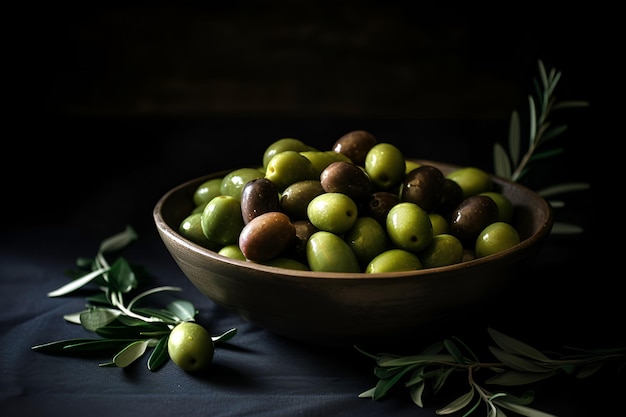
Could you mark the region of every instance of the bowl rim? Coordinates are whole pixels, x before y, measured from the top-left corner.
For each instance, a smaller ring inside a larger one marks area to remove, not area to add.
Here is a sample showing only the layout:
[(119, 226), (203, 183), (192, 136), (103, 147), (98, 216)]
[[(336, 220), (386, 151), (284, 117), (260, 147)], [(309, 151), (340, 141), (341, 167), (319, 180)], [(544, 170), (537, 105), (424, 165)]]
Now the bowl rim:
[[(484, 264), (494, 265), (506, 261), (515, 253), (521, 254), (543, 240), (550, 234), (554, 221), (553, 207), (542, 196), (525, 186), (505, 178), (490, 174), (496, 183), (505, 184), (515, 187), (526, 193), (533, 195), (541, 205), (539, 210), (546, 213), (546, 219), (536, 232), (512, 247), (491, 255), (450, 265), (413, 270), (378, 273), (350, 272), (334, 272), (303, 270), (285, 268), (236, 259), (227, 257), (185, 238), (166, 222), (161, 211), (165, 203), (171, 196), (195, 183), (200, 184), (204, 181), (232, 171), (232, 169), (225, 169), (190, 179), (168, 190), (157, 202), (153, 209), (153, 219), (159, 232), (180, 245), (201, 256), (207, 257), (214, 261), (237, 267), (264, 272), (274, 275), (312, 279), (338, 279), (351, 280), (360, 279), (373, 280), (382, 279), (386, 280), (420, 276), (436, 276), (450, 271), (458, 272), (477, 268)], [(430, 164), (451, 169), (463, 167), (459, 165), (425, 159), (408, 158), (406, 159), (423, 164)]]

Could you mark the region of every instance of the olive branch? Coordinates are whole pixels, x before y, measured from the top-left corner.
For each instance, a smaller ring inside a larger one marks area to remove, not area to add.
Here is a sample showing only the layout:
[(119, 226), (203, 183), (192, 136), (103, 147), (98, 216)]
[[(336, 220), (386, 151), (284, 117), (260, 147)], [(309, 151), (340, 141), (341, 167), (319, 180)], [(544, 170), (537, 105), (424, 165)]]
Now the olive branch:
[[(31, 350), (52, 354), (73, 356), (113, 354), (112, 360), (99, 364), (100, 367), (127, 367), (149, 352), (147, 363), (148, 370), (156, 371), (170, 360), (167, 344), (171, 330), (178, 324), (187, 321), (194, 321), (198, 311), (189, 300), (175, 299), (162, 308), (141, 306), (142, 302), (150, 296), (161, 292), (182, 291), (180, 287), (164, 286), (149, 289), (134, 296), (127, 304), (123, 298), (132, 294), (138, 288), (140, 280), (146, 273), (145, 269), (138, 265), (129, 263), (125, 258), (120, 256), (113, 262), (109, 262), (108, 256), (121, 250), (137, 239), (137, 234), (129, 225), (125, 230), (109, 237), (102, 241), (94, 258), (79, 257), (76, 262), (77, 268), (65, 272), (72, 279), (68, 283), (57, 289), (48, 293), (48, 297), (58, 297), (66, 295), (91, 283), (96, 284), (101, 292), (87, 297), (87, 308), (81, 311), (62, 316), (67, 322), (80, 325), (85, 330), (98, 336), (67, 339), (49, 342), (33, 346)], [(214, 343), (226, 341), (235, 336), (237, 329), (233, 328), (212, 338)]]
[[(518, 396), (504, 391), (491, 391), (482, 385), (518, 386), (531, 384), (564, 373), (580, 379), (589, 377), (599, 371), (606, 362), (621, 361), (618, 370), (623, 369), (626, 364), (626, 348), (620, 348), (588, 350), (570, 347), (565, 347), (571, 353), (552, 357), (527, 344), (488, 327), (488, 331), (496, 346), (489, 346), (489, 350), (497, 361), (481, 362), (473, 351), (457, 337), (432, 344), (416, 355), (403, 356), (386, 353), (371, 354), (355, 346), (358, 351), (375, 360), (374, 375), (379, 379), (375, 386), (359, 394), (359, 398), (368, 398), (378, 400), (384, 397), (397, 385), (402, 385), (408, 389), (412, 401), (420, 407), (424, 407), (423, 395), (426, 389), (431, 389), (436, 395), (453, 375), (465, 372), (469, 391), (435, 411), (437, 415), (447, 415), (465, 410), (464, 417), (472, 414), (483, 404), (487, 409), (487, 417), (503, 416), (504, 409), (529, 417), (546, 417), (551, 415), (529, 406), (534, 399), (534, 392), (528, 389)], [(491, 371), (494, 375), (482, 382), (476, 378), (481, 370)]]
[[(533, 78), (536, 96), (528, 95), (529, 109), (529, 126), (528, 149), (522, 156), (522, 132), (519, 113), (514, 110), (510, 119), (508, 139), (508, 153), (503, 145), (496, 142), (493, 149), (494, 173), (498, 176), (517, 182), (528, 172), (531, 162), (557, 155), (562, 152), (564, 148), (554, 148), (546, 149), (545, 145), (555, 138), (563, 134), (567, 129), (567, 125), (552, 125), (550, 118), (552, 112), (560, 109), (586, 107), (590, 104), (586, 101), (574, 100), (558, 101), (554, 94), (562, 73), (552, 68), (548, 73), (543, 63), (540, 59), (538, 65), (540, 79)], [(554, 185), (541, 189), (536, 192), (543, 197), (547, 198), (564, 193), (588, 189), (590, 185), (585, 182), (573, 182)], [(552, 233), (578, 233), (582, 231), (580, 227), (574, 225), (558, 222), (554, 222)], [(550, 199), (551, 207), (564, 207), (563, 201)]]

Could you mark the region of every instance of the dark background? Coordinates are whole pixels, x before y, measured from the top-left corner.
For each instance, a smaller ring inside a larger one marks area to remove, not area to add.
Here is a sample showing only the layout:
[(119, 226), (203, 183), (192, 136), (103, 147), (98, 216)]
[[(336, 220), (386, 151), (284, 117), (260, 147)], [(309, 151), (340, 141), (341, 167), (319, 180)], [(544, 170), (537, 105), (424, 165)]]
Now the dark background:
[[(132, 224), (145, 243), (137, 249), (150, 263), (159, 265), (167, 283), (181, 274), (164, 252), (152, 219), (152, 210), (161, 195), (180, 183), (211, 172), (259, 163), (268, 144), (283, 137), (296, 137), (321, 149), (329, 149), (337, 138), (351, 130), (366, 129), (380, 140), (397, 144), (408, 156), (491, 169), (494, 142), (506, 144), (510, 114), (517, 109), (527, 130), (528, 95), (534, 93), (532, 79), (538, 76), (538, 60), (562, 73), (556, 93), (558, 100), (586, 100), (591, 106), (554, 113), (554, 124), (566, 123), (569, 129), (550, 146), (564, 148), (563, 154), (535, 163), (525, 184), (534, 189), (562, 182), (584, 181), (593, 185), (589, 190), (562, 196), (566, 207), (555, 210), (556, 220), (581, 225), (585, 232), (575, 236), (551, 236), (533, 271), (512, 299), (498, 300), (517, 313), (500, 317), (495, 305), (491, 321), (539, 348), (569, 345), (605, 347), (622, 340), (623, 293), (617, 290), (618, 277), (602, 268), (618, 262), (620, 246), (593, 239), (596, 219), (611, 220), (618, 207), (612, 200), (620, 193), (603, 194), (602, 204), (593, 206), (594, 181), (600, 175), (612, 175), (610, 169), (600, 168), (601, 157), (619, 157), (620, 130), (604, 131), (615, 123), (610, 108), (619, 108), (619, 37), (611, 16), (619, 13), (584, 3), (581, 7), (523, 3), (479, 8), (473, 3), (459, 5), (393, 1), (280, 1), (258, 2), (241, 0), (221, 2), (199, 1), (54, 2), (5, 6), (6, 31), (3, 67), (7, 92), (1, 170), (3, 188), (1, 224), (4, 251), (20, 268), (16, 277), (32, 274), (22, 264), (31, 264), (55, 275), (64, 258), (94, 254), (92, 245)], [(566, 382), (554, 401), (559, 409), (577, 407), (574, 397), (595, 410), (596, 400), (618, 405), (624, 382), (600, 385), (595, 380)], [(261, 335), (261, 343), (270, 353), (283, 351), (285, 345)], [(9, 295), (17, 280), (4, 280)], [(610, 368), (604, 375), (617, 379)]]
[[(584, 144), (601, 110), (595, 81), (597, 24), (591, 9), (560, 9), (544, 5), (539, 9), (520, 4), (508, 9), (407, 3), (398, 1), (145, 2), (132, 1), (121, 4), (92, 2), (23, 6), (11, 16), (14, 42), (9, 42), (8, 81), (12, 93), (7, 127), (18, 126), (5, 135), (5, 228), (37, 224), (70, 225), (101, 235), (133, 223), (141, 232), (154, 233), (150, 211), (163, 192), (188, 179), (218, 170), (259, 162), (266, 147), (277, 138), (295, 137), (326, 150), (338, 137), (353, 129), (367, 129), (380, 140), (397, 144), (410, 156), (492, 169), (492, 143), (506, 143), (510, 113), (518, 109), (527, 122), (527, 95), (533, 92), (532, 78), (538, 75), (537, 60), (563, 73), (556, 96), (560, 99), (588, 100), (592, 107), (554, 113), (555, 123), (568, 123), (569, 131), (554, 145), (566, 148), (565, 156), (553, 159), (549, 166), (551, 183), (560, 179), (590, 181), (588, 170), (579, 169), (590, 151)], [(548, 185), (542, 172), (537, 184)]]

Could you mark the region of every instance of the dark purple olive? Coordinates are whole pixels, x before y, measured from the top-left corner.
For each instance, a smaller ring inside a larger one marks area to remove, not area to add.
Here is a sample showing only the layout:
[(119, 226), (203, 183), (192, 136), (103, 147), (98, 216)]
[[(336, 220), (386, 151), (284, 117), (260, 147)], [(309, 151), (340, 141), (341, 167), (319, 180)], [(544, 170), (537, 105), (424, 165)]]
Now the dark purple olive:
[(354, 202), (358, 204), (366, 199), (373, 192), (373, 185), (367, 173), (360, 167), (353, 163), (342, 161), (338, 161), (330, 164), (323, 170), (320, 176), (320, 182), (325, 192), (330, 193), (341, 193), (349, 196)]
[(285, 213), (294, 221), (308, 219), (307, 214), (307, 208), (310, 201), (317, 196), (325, 192), (319, 180), (302, 180), (294, 183), (287, 187), (283, 192), (280, 198), (280, 205), (281, 211)]
[(463, 190), (457, 182), (449, 178), (445, 178), (442, 188), (439, 202), (434, 209), (434, 211), (443, 215), (446, 216), (460, 204), (463, 200)]
[(406, 176), (400, 190), (400, 200), (406, 202), (411, 202), (417, 205), (427, 212), (432, 212), (435, 207), (439, 204), (445, 177), (443, 173), (436, 167), (429, 165), (422, 165), (410, 171)]
[(246, 224), (254, 218), (264, 213), (275, 211), (279, 211), (280, 206), (279, 201), (279, 193), (277, 188), (273, 182), (265, 178), (252, 179), (243, 186), (241, 197), (241, 208), (244, 224)]
[(364, 130), (355, 130), (345, 134), (335, 142), (332, 148), (333, 151), (340, 153), (348, 157), (354, 163), (360, 166), (364, 166), (366, 156), (369, 151), (377, 142), (376, 138), (370, 133)]
[(399, 198), (397, 194), (386, 191), (379, 191), (370, 195), (363, 207), (363, 216), (368, 216), (373, 218), (386, 228), (386, 221), (387, 215), (390, 209), (399, 202)]
[(498, 220), (499, 212), (498, 206), (490, 197), (482, 195), (475, 195), (464, 199), (458, 207), (452, 211), (450, 223), (450, 233), (458, 238), (466, 248), (474, 248), (476, 240), (482, 230), (490, 224)]
[(307, 263), (306, 250), (307, 243), (311, 235), (320, 230), (307, 220), (298, 220), (293, 222), (292, 222), (295, 228), (295, 233), (296, 237), (293, 241), (291, 246), (286, 250), (286, 256), (290, 257), (306, 264)]
[(276, 211), (274, 212), (268, 212), (255, 217), (244, 226), (239, 236), (238, 244), (243, 254), (248, 260), (256, 262), (266, 262), (282, 254), (291, 245), (292, 245), (296, 235), (294, 226), (287, 215), (281, 212)]

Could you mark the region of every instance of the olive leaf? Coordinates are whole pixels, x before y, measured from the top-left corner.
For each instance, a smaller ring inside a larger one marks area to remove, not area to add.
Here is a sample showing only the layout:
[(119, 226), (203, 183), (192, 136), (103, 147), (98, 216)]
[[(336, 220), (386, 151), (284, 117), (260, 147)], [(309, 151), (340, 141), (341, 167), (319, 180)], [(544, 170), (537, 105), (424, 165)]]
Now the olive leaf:
[(140, 341), (136, 341), (131, 343), (114, 356), (113, 363), (117, 366), (123, 368), (129, 365), (142, 356), (146, 351), (149, 345), (150, 340), (144, 340)]
[(533, 347), (516, 339), (506, 335), (491, 328), (486, 329), (489, 334), (499, 347), (505, 352), (522, 355), (539, 361), (550, 362), (550, 359), (545, 355)]
[(90, 331), (94, 331), (101, 327), (105, 326), (110, 323), (117, 319), (121, 313), (116, 310), (105, 308), (91, 308), (86, 310), (79, 314), (80, 323), (85, 329)]
[(473, 399), (475, 394), (475, 390), (473, 386), (472, 386), (470, 391), (463, 395), (459, 397), (445, 406), (437, 410), (436, 413), (440, 415), (452, 414), (466, 407)]
[(125, 229), (125, 230), (121, 232), (111, 236), (107, 238), (102, 241), (99, 247), (99, 252), (104, 253), (118, 251), (128, 246), (130, 243), (138, 238), (138, 235), (129, 224)]
[(167, 346), (168, 342), (169, 335), (161, 338), (153, 350), (148, 359), (147, 366), (150, 371), (155, 371), (161, 368), (169, 359), (169, 355)]

